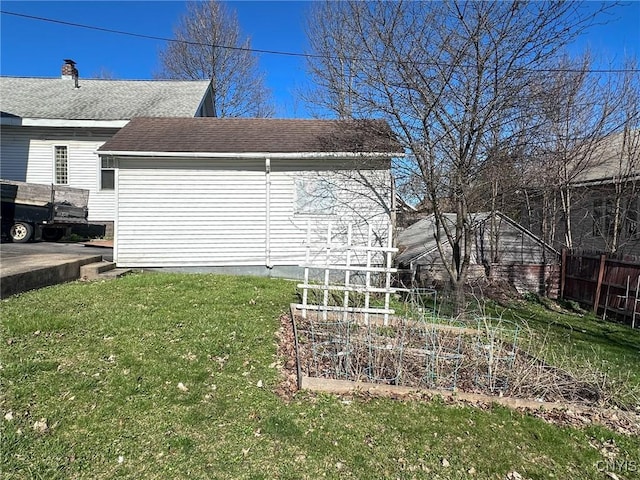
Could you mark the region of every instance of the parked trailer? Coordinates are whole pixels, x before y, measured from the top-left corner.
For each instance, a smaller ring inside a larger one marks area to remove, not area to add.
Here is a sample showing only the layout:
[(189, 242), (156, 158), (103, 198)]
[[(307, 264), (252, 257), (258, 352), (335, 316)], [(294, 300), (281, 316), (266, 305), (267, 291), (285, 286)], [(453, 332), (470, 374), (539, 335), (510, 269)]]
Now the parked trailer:
[(60, 185), (48, 185), (5, 180), (0, 179), (1, 199), (2, 235), (10, 238), (15, 243), (25, 243), (32, 239), (36, 240), (57, 241), (69, 232), (72, 226), (80, 224), (87, 224), (89, 191)]

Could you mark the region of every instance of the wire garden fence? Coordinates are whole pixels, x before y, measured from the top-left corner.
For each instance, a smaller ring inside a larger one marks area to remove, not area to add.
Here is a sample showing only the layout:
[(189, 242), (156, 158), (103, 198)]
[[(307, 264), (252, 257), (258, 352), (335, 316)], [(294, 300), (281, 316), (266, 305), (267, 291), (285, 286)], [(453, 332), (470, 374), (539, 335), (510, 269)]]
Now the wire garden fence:
[(385, 245), (374, 244), (371, 228), (363, 246), (355, 244), (351, 224), (345, 235), (337, 235), (329, 224), (326, 234), (326, 255), (323, 262), (310, 262), (305, 265), (304, 283), (299, 284), (302, 300), (294, 309), (298, 362), (303, 376), (377, 383), (422, 388), (491, 392), (508, 391), (511, 370), (515, 360), (520, 329), (517, 324), (498, 318), (480, 317), (463, 321), (438, 315), (438, 293), (430, 289), (397, 290), (391, 286), (391, 276), (396, 272), (392, 265), (393, 246), (389, 227)]

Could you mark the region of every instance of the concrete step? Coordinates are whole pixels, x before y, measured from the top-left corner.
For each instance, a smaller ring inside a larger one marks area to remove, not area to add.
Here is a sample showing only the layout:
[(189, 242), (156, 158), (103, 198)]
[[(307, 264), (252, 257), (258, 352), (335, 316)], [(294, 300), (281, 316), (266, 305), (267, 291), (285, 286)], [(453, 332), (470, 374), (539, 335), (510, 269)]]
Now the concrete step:
[(103, 262), (97, 262), (84, 265), (80, 268), (80, 279), (89, 281), (97, 279), (102, 274), (106, 272), (114, 270), (116, 266), (115, 262), (101, 261)]
[(102, 273), (96, 278), (99, 279), (112, 279), (119, 278), (127, 274), (132, 272), (132, 269), (124, 268), (115, 268)]

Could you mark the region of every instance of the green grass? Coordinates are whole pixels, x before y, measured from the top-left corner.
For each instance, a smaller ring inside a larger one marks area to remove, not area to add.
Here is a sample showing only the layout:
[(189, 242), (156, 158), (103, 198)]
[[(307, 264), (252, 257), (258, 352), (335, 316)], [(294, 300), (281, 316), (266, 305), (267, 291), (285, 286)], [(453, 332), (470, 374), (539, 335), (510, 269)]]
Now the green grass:
[[(151, 274), (130, 276), (108, 282), (66, 284), (10, 298), (1, 303), (0, 407), (1, 411), (0, 468), (3, 478), (230, 478), (443, 478), (503, 479), (512, 470), (530, 479), (564, 478), (605, 479), (604, 466), (622, 478), (639, 478), (640, 440), (595, 426), (579, 429), (550, 425), (534, 417), (496, 406), (487, 410), (437, 401), (344, 398), (300, 392), (289, 404), (273, 393), (278, 377), (275, 335), (279, 316), (295, 298), (295, 284), (286, 281), (224, 276)], [(509, 313), (524, 318), (553, 342), (570, 343), (619, 370), (639, 371), (638, 335), (628, 329), (552, 312), (535, 305), (524, 305)], [(617, 464), (607, 459), (601, 445), (615, 445)], [(49, 430), (38, 433), (32, 425), (45, 417)], [(595, 351), (586, 345), (593, 340)]]
[[(576, 308), (569, 302), (559, 303), (531, 294), (528, 301), (517, 300), (507, 306), (485, 299), (469, 298), (461, 323), (470, 322), (472, 326), (478, 316), (488, 318), (488, 322), (498, 324), (504, 321), (513, 322), (519, 326), (518, 346), (550, 364), (564, 369), (579, 379), (598, 382), (608, 389), (609, 403), (628, 409), (640, 409), (640, 329), (632, 330), (626, 325), (602, 319), (591, 312)], [(441, 298), (436, 306), (430, 301), (425, 302), (425, 310), (433, 309), (438, 312), (441, 321), (450, 321), (444, 314), (452, 311), (451, 304)], [(393, 306), (400, 313), (409, 307), (396, 299)]]
[(492, 316), (510, 320), (524, 326), (524, 344), (551, 364), (559, 366), (571, 372), (576, 376), (597, 377), (610, 391), (612, 402), (620, 406), (640, 409), (640, 337), (640, 330), (633, 330), (628, 326), (610, 321), (605, 321), (589, 312), (573, 313), (567, 309), (561, 309), (548, 300), (537, 302), (519, 302), (507, 308), (491, 304), (486, 305), (485, 313)]

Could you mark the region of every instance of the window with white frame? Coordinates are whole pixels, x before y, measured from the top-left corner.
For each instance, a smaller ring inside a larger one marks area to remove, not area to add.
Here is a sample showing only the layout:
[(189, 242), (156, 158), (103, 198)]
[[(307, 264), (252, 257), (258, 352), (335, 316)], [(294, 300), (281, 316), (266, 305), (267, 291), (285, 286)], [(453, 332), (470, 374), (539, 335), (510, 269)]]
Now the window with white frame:
[(335, 185), (328, 179), (320, 176), (305, 176), (296, 178), (295, 183), (296, 190), (295, 209), (295, 214), (308, 215), (334, 215), (337, 202), (337, 198)]
[(102, 157), (101, 160), (100, 183), (100, 190), (115, 190), (115, 176), (116, 162), (115, 158), (111, 157)]
[(54, 146), (55, 168), (55, 184), (68, 185), (68, 150), (67, 146)]

